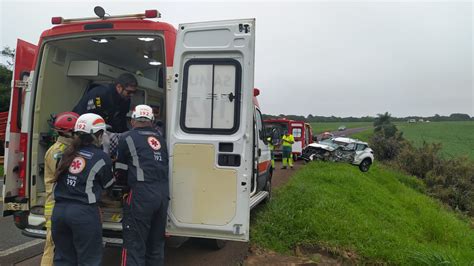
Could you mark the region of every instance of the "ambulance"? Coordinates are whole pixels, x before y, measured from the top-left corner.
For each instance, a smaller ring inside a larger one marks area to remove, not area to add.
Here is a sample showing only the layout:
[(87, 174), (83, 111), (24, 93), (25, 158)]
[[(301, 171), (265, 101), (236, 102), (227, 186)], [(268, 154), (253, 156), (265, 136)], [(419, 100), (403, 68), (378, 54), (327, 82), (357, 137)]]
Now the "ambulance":
[[(161, 14), (156, 10), (147, 10), (141, 14), (106, 16), (103, 8), (95, 7), (96, 17), (72, 19), (52, 18), (53, 27), (43, 32), (37, 45), (18, 40), (6, 137), (3, 194), (3, 216), (13, 215), (15, 224), (26, 236), (45, 237), (44, 204), (45, 200), (44, 173), (44, 154), (54, 141), (48, 122), (52, 114), (69, 111), (73, 108), (91, 84), (107, 84), (123, 73), (133, 73), (138, 80), (139, 90), (132, 99), (131, 108), (139, 104), (161, 106), (169, 154), (170, 203), (166, 230), (167, 235), (218, 240), (249, 241), (250, 210), (259, 203), (270, 200), (272, 171), (269, 150), (267, 145), (262, 117), (256, 98), (261, 91), (254, 89), (255, 19), (243, 19), (179, 24), (178, 28), (159, 20)], [(120, 199), (115, 207), (104, 208), (104, 241), (108, 243), (121, 243), (121, 216)]]
[(282, 157), (282, 150), (281, 139), (284, 133), (288, 132), (292, 134), (295, 140), (295, 141), (292, 145), (292, 154), (294, 161), (301, 157), (303, 149), (309, 144), (313, 142), (314, 140), (312, 129), (311, 125), (303, 121), (300, 121), (283, 118), (279, 118), (275, 119), (268, 119), (264, 120), (265, 124), (265, 128), (266, 134), (272, 138), (273, 145), (275, 146), (274, 153), (276, 157)]

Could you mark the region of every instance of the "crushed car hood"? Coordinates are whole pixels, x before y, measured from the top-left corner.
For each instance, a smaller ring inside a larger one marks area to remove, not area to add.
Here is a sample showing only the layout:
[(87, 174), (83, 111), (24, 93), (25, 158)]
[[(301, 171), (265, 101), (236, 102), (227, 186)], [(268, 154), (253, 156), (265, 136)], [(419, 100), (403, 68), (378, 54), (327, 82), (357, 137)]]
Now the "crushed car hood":
[(312, 147), (326, 150), (330, 151), (334, 151), (336, 148), (332, 146), (324, 144), (318, 143), (312, 143), (308, 145), (308, 147)]

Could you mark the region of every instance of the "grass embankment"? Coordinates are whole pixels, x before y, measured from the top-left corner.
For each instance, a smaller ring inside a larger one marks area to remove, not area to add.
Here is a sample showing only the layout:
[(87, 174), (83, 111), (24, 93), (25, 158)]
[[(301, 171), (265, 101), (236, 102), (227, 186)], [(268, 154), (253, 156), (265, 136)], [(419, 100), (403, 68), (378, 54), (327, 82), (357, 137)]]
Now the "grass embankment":
[(372, 129), (373, 123), (374, 122), (321, 122), (317, 122), (315, 123), (311, 123), (311, 126), (313, 130), (314, 134), (320, 134), (327, 131), (334, 131), (338, 130), (339, 127), (343, 125), (347, 128), (371, 127)]
[(400, 131), (402, 131), (405, 138), (420, 146), (424, 141), (429, 143), (434, 142), (442, 143), (442, 147), (441, 154), (446, 157), (454, 157), (464, 155), (466, 155), (472, 159), (474, 159), (474, 122), (466, 121), (457, 121), (455, 122), (441, 122), (419, 123), (415, 123), (411, 124), (407, 123), (395, 123)]
[(313, 162), (296, 173), (287, 185), (276, 192), (271, 204), (257, 214), (256, 221), (252, 228), (252, 241), (260, 246), (284, 253), (290, 253), (298, 245), (317, 247), (337, 253), (348, 251), (356, 253), (360, 263), (372, 263), (417, 264), (430, 265), (447, 261), (457, 264), (468, 265), (474, 263), (474, 230), (470, 228), (469, 221), (459, 218), (453, 213), (444, 208), (441, 204), (418, 191), (423, 189), (422, 183), (414, 177), (406, 176), (374, 164), (368, 173), (361, 173), (357, 168), (350, 165), (320, 162)]

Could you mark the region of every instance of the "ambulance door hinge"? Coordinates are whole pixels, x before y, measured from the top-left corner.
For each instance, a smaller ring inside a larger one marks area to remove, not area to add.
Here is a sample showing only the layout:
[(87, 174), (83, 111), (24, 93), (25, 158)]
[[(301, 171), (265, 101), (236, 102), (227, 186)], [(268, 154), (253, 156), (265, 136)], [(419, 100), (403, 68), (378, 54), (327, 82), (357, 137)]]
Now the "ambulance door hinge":
[(248, 24), (239, 24), (239, 32), (249, 33), (250, 31), (250, 25)]

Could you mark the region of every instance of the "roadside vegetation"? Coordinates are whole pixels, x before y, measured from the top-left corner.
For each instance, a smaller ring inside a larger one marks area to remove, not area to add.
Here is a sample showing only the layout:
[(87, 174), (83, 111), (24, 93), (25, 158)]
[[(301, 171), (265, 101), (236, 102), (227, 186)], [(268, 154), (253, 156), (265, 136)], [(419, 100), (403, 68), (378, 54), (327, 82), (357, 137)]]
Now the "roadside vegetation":
[(391, 123), (389, 114), (385, 113), (378, 118), (374, 124), (374, 134), (370, 137), (369, 142), (378, 161), (381, 161), (409, 174), (417, 177), (426, 184), (428, 194), (439, 199), (450, 206), (454, 209), (474, 217), (474, 160), (469, 159), (467, 155), (456, 157), (447, 158), (441, 155), (443, 144), (436, 142), (429, 143), (423, 142), (420, 144), (405, 139), (403, 132), (398, 131), (397, 127)]
[(425, 190), (425, 184), (414, 176), (405, 175), (378, 164), (373, 165), (369, 172), (363, 173), (351, 165), (322, 162), (312, 162), (297, 172), (286, 186), (276, 191), (272, 202), (263, 210), (257, 214), (251, 236), (253, 242), (260, 246), (287, 254), (293, 253), (295, 249), (323, 251), (359, 264), (373, 263), (433, 265), (438, 264), (471, 265), (474, 261), (474, 232), (468, 219), (446, 208), (437, 201), (420, 192)]

